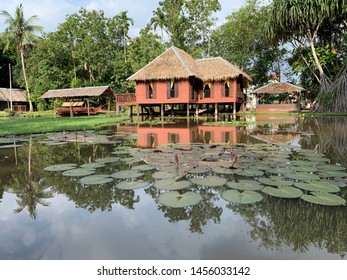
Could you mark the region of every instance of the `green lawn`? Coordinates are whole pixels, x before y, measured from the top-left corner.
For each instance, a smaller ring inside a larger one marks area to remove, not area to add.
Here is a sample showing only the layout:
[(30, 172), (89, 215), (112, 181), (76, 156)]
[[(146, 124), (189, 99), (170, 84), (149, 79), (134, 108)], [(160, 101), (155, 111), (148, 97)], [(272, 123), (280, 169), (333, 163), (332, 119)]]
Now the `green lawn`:
[(113, 115), (103, 114), (95, 116), (56, 117), (53, 116), (52, 112), (36, 113), (28, 113), (26, 117), (7, 117), (3, 114), (0, 114), (0, 136), (11, 135), (15, 134), (16, 135), (36, 133), (52, 132), (56, 131), (73, 130), (93, 129), (105, 125), (115, 124), (127, 120), (129, 116), (121, 115)]

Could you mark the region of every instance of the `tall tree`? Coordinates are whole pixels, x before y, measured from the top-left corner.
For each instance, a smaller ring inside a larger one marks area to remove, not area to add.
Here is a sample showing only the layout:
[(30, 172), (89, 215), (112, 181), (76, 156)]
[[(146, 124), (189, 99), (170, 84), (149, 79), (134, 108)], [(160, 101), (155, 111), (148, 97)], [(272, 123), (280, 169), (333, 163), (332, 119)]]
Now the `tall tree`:
[(128, 35), (130, 25), (132, 25), (134, 24), (134, 20), (127, 15), (127, 11), (121, 11), (116, 17), (117, 21), (119, 22), (119, 26), (123, 31), (123, 43), (124, 53), (124, 57), (125, 63), (127, 60), (127, 48), (128, 40), (130, 39)]
[(209, 52), (209, 42), (211, 33), (211, 29), (217, 19), (212, 17), (213, 13), (220, 10), (221, 6), (218, 0), (164, 0), (159, 2), (159, 7), (153, 12), (153, 16), (151, 20), (151, 24), (155, 31), (159, 26), (169, 37), (169, 43), (174, 45), (190, 53), (195, 57), (208, 56)]
[(26, 90), (29, 103), (29, 107), (30, 111), (33, 111), (33, 105), (31, 100), (31, 96), (26, 72), (25, 59), (25, 53), (28, 47), (32, 45), (39, 37), (34, 32), (42, 32), (43, 28), (40, 26), (32, 24), (39, 18), (36, 15), (32, 16), (27, 19), (26, 20), (24, 16), (23, 5), (21, 4), (16, 7), (15, 14), (13, 17), (6, 11), (1, 11), (0, 15), (5, 18), (5, 23), (9, 26), (7, 26), (3, 35), (6, 44), (5, 46), (5, 50), (8, 49), (11, 43), (15, 43), (16, 49), (20, 54), (22, 69), (23, 76), (25, 83)]

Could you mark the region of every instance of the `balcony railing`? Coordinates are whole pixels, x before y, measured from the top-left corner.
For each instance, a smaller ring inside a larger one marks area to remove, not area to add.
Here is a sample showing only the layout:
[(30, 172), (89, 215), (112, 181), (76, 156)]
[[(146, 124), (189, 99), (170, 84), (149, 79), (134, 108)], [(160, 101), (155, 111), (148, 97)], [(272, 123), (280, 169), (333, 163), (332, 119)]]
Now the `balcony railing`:
[(116, 97), (116, 104), (119, 105), (135, 105), (136, 103), (136, 94), (134, 93), (126, 93), (124, 94), (117, 94)]

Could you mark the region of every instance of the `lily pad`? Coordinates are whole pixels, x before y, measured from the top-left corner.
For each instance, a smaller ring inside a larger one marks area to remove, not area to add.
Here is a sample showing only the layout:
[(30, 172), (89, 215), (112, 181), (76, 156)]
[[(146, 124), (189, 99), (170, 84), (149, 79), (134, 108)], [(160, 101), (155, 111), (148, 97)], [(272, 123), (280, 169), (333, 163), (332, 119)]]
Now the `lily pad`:
[(134, 166), (130, 169), (134, 170), (141, 171), (146, 171), (155, 170), (156, 168), (156, 166), (147, 164), (142, 164), (140, 165)]
[(108, 163), (112, 163), (119, 162), (120, 160), (120, 158), (118, 157), (104, 157), (106, 158), (101, 158), (94, 160), (97, 162)]
[[(277, 176), (271, 176), (271, 178), (259, 178), (258, 181), (263, 184), (266, 185), (279, 187), (277, 186), (290, 186), (294, 183), (291, 181), (287, 181), (282, 179), (284, 178)], [(275, 178), (277, 179), (274, 179)]]
[(123, 170), (111, 174), (111, 177), (117, 179), (133, 179), (138, 178), (143, 176), (144, 174), (135, 170)]
[(295, 186), (301, 189), (302, 189), (313, 192), (314, 192), (335, 193), (340, 191), (340, 188), (337, 186), (329, 182), (321, 181), (311, 181), (307, 183), (295, 183)]
[(91, 168), (89, 169), (100, 168), (105, 167), (106, 165), (100, 162), (93, 162), (91, 163), (86, 163), (81, 165), (80, 167), (85, 168)]
[(162, 204), (163, 205), (174, 208), (182, 208), (198, 204), (202, 199), (201, 195), (197, 193), (192, 192), (188, 192), (181, 194), (179, 192), (175, 191), (171, 191), (162, 194), (158, 196), (158, 202)]
[(158, 171), (160, 172), (153, 173), (152, 176), (155, 179), (161, 180), (162, 179), (170, 179), (175, 178), (177, 174), (176, 174), (172, 172)]
[(264, 175), (264, 172), (260, 170), (256, 169), (243, 169), (239, 174), (240, 176), (255, 177), (259, 177)]
[(216, 176), (208, 176), (201, 178), (202, 177), (198, 177), (190, 178), (190, 181), (195, 184), (208, 187), (215, 187), (222, 186), (227, 183), (227, 179)]
[(63, 176), (74, 177), (81, 177), (91, 175), (95, 173), (96, 171), (94, 169), (86, 168), (77, 168), (73, 169), (67, 170), (62, 173)]
[(278, 188), (270, 187), (265, 187), (261, 190), (265, 193), (271, 196), (282, 198), (297, 198), (302, 196), (303, 194), (303, 192), (299, 189), (292, 187), (282, 187)]
[(227, 182), (227, 186), (230, 188), (240, 190), (248, 190), (252, 191), (261, 190), (264, 186), (260, 184), (256, 181), (250, 180), (241, 180), (238, 182)]
[(154, 187), (158, 188), (156, 189), (167, 190), (178, 190), (188, 188), (191, 186), (191, 182), (185, 180), (179, 181), (174, 180), (176, 179), (162, 179), (164, 180), (159, 180), (154, 183)]
[(327, 193), (316, 193), (316, 192), (309, 195), (304, 195), (300, 198), (303, 199), (305, 201), (316, 204), (328, 206), (336, 206), (345, 205), (346, 201), (346, 200), (336, 195)]
[(69, 163), (65, 164), (60, 164), (49, 166), (44, 168), (45, 171), (64, 171), (76, 168), (77, 166), (77, 164)]
[(291, 179), (304, 181), (311, 180), (319, 180), (320, 178), (319, 176), (311, 173), (305, 172), (293, 172), (295, 173), (284, 174), (286, 177)]
[(342, 178), (347, 177), (347, 173), (343, 171), (336, 171), (330, 170), (332, 171), (326, 171), (318, 173), (322, 176), (320, 177), (327, 178)]
[(188, 171), (188, 173), (193, 174), (204, 174), (210, 171), (210, 167), (203, 166), (199, 166), (197, 167), (196, 167)]
[(141, 180), (137, 181), (123, 181), (117, 184), (116, 187), (116, 188), (124, 190), (131, 190), (135, 189), (144, 188), (150, 185), (150, 183), (148, 182), (142, 181), (144, 180)]
[(113, 181), (114, 179), (109, 176), (111, 175), (102, 174), (98, 174), (100, 175), (93, 175), (84, 177), (80, 179), (80, 183), (84, 185), (99, 185), (108, 183)]
[(240, 169), (232, 169), (221, 167), (216, 167), (212, 168), (212, 170), (214, 173), (225, 175), (236, 174), (242, 172), (242, 170)]
[(240, 192), (237, 190), (225, 190), (221, 195), (222, 198), (230, 202), (238, 203), (243, 204), (249, 204), (258, 202), (262, 200), (263, 198), (264, 197), (260, 194), (254, 191), (247, 191)]

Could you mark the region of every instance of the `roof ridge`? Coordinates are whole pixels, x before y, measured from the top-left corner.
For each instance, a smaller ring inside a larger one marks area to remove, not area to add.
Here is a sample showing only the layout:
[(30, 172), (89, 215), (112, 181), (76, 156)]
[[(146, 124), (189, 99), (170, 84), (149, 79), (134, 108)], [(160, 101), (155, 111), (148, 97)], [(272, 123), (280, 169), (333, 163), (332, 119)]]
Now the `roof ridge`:
[(105, 88), (110, 86), (90, 86), (88, 87), (84, 87), (74, 88), (70, 88), (56, 89), (52, 89), (48, 91), (55, 91), (70, 90), (80, 90), (84, 89), (99, 88)]
[[(186, 62), (185, 61), (182, 57), (178, 52), (178, 50), (175, 46), (171, 46), (170, 50), (171, 48), (182, 64), (183, 66), (186, 70), (190, 76), (193, 76), (194, 74), (190, 69)], [(189, 55), (188, 52), (187, 54)]]

